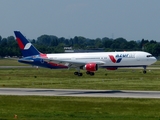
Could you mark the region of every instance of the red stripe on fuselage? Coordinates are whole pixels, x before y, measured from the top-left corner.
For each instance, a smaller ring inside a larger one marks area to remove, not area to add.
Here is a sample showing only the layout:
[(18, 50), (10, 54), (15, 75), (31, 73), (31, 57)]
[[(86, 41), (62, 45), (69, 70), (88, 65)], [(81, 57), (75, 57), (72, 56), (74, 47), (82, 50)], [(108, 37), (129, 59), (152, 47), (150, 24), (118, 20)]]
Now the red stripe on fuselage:
[(40, 53), (40, 57), (45, 58), (47, 58), (47, 54)]
[(21, 49), (23, 50), (24, 49), (24, 45), (20, 39), (18, 38), (16, 38), (17, 41), (20, 48)]

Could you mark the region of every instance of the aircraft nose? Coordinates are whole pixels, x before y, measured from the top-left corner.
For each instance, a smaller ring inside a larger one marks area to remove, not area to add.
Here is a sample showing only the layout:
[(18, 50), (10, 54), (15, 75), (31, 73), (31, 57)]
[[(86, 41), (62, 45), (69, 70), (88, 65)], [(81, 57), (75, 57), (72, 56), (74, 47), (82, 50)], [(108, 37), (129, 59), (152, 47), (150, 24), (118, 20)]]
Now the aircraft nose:
[(154, 64), (157, 60), (156, 57), (154, 57), (153, 60)]
[(155, 63), (157, 61), (156, 57), (153, 57), (150, 59), (152, 63), (151, 64)]

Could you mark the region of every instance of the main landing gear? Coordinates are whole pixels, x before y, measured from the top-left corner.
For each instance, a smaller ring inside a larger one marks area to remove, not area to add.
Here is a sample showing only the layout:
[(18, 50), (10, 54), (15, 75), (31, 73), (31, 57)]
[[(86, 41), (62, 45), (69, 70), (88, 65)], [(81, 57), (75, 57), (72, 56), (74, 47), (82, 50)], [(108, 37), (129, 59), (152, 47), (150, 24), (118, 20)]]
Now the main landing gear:
[[(76, 68), (77, 71), (73, 73), (75, 74), (73, 75), (81, 76), (84, 74), (80, 72), (80, 68)], [(88, 75), (94, 76), (94, 72), (88, 71), (85, 73)]]
[(74, 75), (81, 76), (84, 74), (79, 72), (74, 72)]
[[(79, 72), (74, 72), (74, 75), (81, 76), (84, 74)], [(86, 74), (89, 75), (94, 76), (94, 72), (87, 71)]]
[(88, 71), (87, 70), (86, 74), (89, 75), (93, 76), (94, 74), (94, 72)]
[(74, 75), (81, 76), (84, 74), (80, 73), (80, 68), (76, 68), (77, 72), (74, 72)]

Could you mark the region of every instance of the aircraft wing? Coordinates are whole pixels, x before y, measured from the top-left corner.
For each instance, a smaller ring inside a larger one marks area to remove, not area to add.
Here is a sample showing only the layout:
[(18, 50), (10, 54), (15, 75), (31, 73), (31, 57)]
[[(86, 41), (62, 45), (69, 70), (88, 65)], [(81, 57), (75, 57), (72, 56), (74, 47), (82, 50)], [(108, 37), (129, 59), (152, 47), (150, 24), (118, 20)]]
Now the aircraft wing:
[(43, 58), (44, 61), (49, 62), (60, 64), (63, 64), (71, 68), (72, 67), (79, 67), (84, 65), (88, 63), (96, 63), (98, 65), (102, 65), (106, 62), (102, 61), (89, 61), (75, 60), (58, 60), (46, 58)]

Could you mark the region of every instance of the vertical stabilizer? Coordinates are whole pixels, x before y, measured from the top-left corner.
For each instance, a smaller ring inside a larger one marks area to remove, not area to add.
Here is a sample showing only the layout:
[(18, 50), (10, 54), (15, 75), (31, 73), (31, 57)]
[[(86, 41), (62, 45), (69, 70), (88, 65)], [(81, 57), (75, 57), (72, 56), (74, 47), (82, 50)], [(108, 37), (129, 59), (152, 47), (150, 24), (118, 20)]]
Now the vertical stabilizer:
[(20, 31), (14, 31), (16, 38), (16, 39), (18, 43), (18, 45), (21, 51), (23, 56), (25, 57), (35, 55), (39, 55), (40, 53), (26, 38), (22, 35)]

